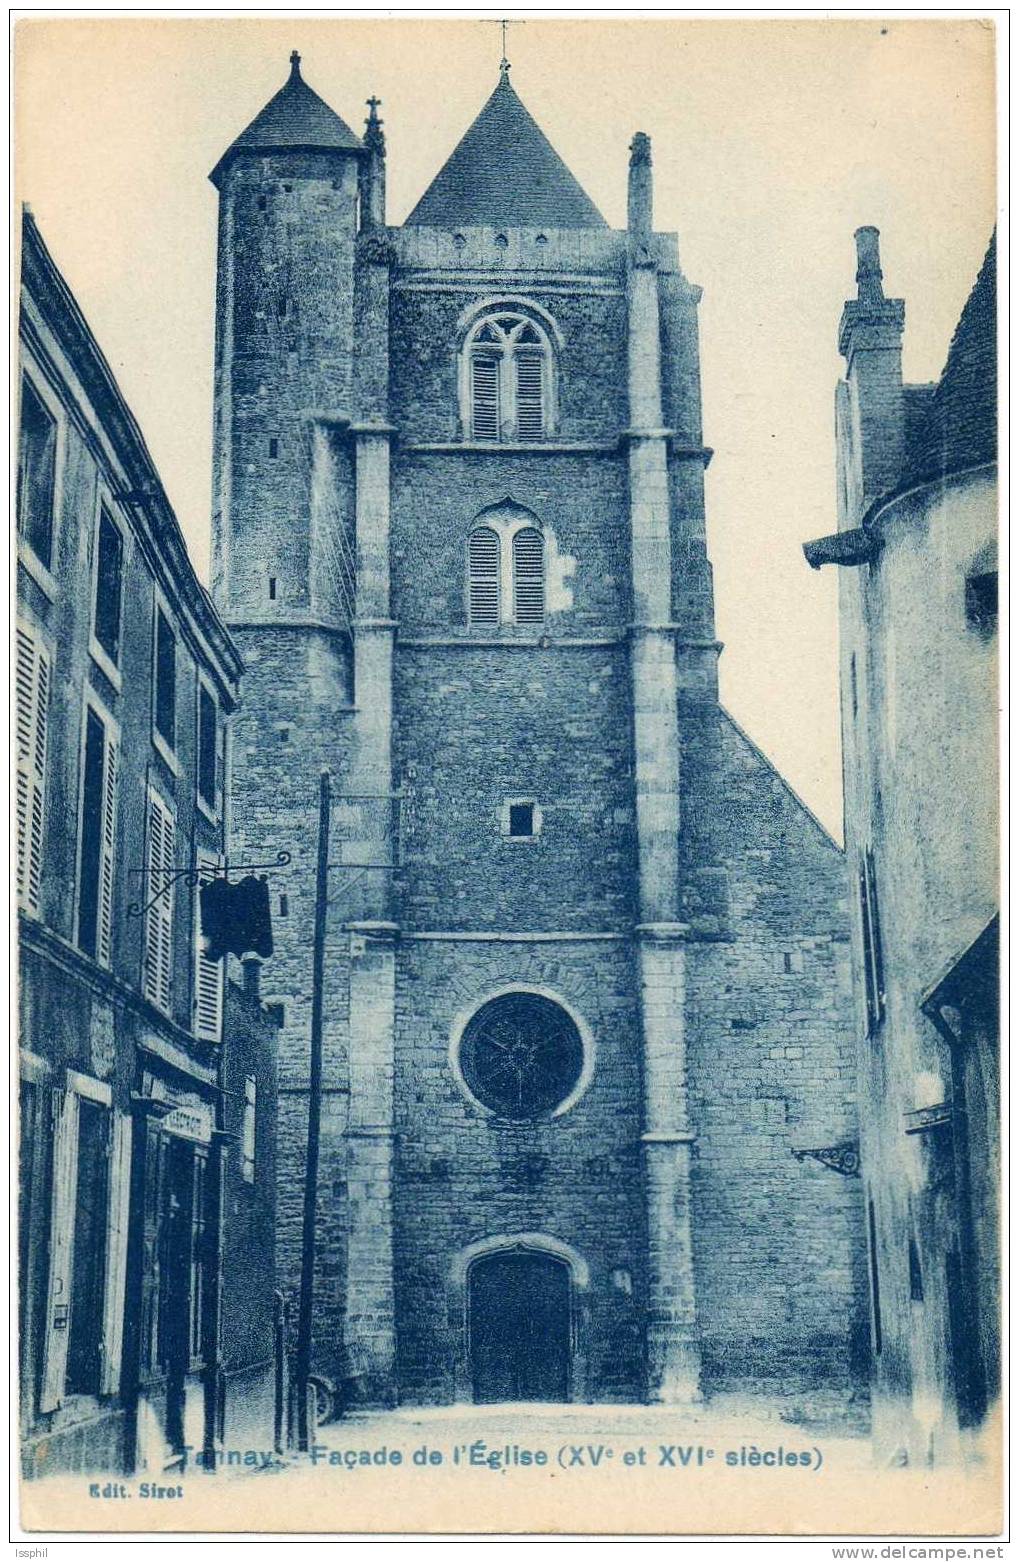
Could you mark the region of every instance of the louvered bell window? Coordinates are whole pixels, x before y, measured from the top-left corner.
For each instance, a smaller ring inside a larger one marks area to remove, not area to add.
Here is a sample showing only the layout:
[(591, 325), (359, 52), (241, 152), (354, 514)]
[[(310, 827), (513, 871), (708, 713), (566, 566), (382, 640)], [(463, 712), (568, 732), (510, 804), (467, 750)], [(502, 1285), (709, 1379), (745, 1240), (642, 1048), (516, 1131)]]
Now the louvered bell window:
[(461, 408), (463, 423), (471, 440), (497, 442), (532, 442), (546, 440), (553, 424), (554, 379), (551, 350), (548, 340), (536, 324), (521, 314), (498, 314), (481, 321), (469, 338), (465, 348), (468, 372), (465, 390), (469, 403)]
[(500, 434), (500, 408), (499, 404), (500, 358), (486, 352), (476, 352), (471, 359), (471, 430), (473, 439), (496, 441)]
[(516, 389), (517, 439), (525, 442), (544, 439), (546, 429), (545, 404), (545, 356), (539, 334), (531, 324), (524, 324), (515, 335), (516, 348), (514, 358)]
[(472, 625), (498, 625), (500, 617), (500, 538), (494, 530), (488, 527), (479, 527), (471, 533), (468, 545), (468, 576), (469, 620)]
[(514, 621), (519, 625), (543, 624), (545, 613), (544, 590), (544, 541), (541, 533), (534, 528), (526, 527), (516, 532), (513, 538), (513, 573)]

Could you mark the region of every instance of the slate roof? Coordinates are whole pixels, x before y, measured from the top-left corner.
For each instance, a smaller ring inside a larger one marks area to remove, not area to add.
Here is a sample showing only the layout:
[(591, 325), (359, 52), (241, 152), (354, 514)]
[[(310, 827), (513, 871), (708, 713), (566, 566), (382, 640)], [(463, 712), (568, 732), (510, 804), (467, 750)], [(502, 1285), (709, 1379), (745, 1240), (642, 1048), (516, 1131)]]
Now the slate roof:
[(996, 459), (997, 446), (996, 242), (993, 235), (980, 272), (959, 319), (942, 375), (929, 400), (927, 413), (910, 453), (908, 477), (913, 482), (927, 481)]
[(603, 228), (607, 223), (559, 156), (513, 89), (505, 69), (491, 97), (406, 220), (407, 224), (453, 229), (464, 226)]
[(291, 74), (284, 85), (224, 153), (210, 176), (215, 184), (233, 155), (245, 151), (265, 153), (301, 149), (364, 152), (363, 143), (350, 128), (303, 79), (300, 73), (300, 56), (295, 53), (291, 56)]

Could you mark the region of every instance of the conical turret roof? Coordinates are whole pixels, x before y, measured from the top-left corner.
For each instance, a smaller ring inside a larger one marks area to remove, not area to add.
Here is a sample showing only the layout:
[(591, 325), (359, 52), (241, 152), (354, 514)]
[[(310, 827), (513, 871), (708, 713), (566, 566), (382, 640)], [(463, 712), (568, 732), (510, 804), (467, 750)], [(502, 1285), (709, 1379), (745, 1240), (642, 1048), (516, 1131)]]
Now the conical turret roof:
[(300, 73), (300, 57), (295, 51), (291, 56), (291, 70), (289, 79), (227, 150), (210, 176), (215, 184), (233, 156), (246, 151), (263, 153), (293, 150), (338, 150), (352, 152), (364, 152), (363, 143), (350, 128), (303, 79)]
[(509, 82), (508, 67), (503, 67), (498, 85), (456, 148), (406, 220), (408, 224), (455, 228), (465, 226), (521, 227), (606, 227), (606, 222), (545, 136)]

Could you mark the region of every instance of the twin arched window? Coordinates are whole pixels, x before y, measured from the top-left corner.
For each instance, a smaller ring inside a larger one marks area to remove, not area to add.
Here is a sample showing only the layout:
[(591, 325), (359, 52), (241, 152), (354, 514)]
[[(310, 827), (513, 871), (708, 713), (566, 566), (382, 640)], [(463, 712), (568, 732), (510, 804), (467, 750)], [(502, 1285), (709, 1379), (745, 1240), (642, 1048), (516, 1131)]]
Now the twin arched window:
[(553, 422), (553, 390), (552, 354), (548, 339), (535, 321), (520, 313), (500, 312), (479, 319), (470, 332), (464, 346), (466, 376), (464, 422), (469, 439), (486, 442), (537, 442), (547, 437)]
[(496, 626), (503, 624), (534, 626), (543, 624), (545, 617), (545, 540), (542, 532), (524, 512), (492, 517), (474, 527), (469, 535), (467, 553), (467, 590), (469, 623), (473, 626)]

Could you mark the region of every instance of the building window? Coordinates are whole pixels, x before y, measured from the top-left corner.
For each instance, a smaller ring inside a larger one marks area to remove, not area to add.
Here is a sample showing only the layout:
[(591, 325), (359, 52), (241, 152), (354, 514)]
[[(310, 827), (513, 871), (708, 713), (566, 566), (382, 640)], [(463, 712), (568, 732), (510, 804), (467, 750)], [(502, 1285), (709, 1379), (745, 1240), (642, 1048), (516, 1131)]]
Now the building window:
[(28, 379), (22, 377), (21, 390), (17, 484), (17, 527), (39, 561), (48, 569), (52, 566), (57, 430), (55, 420)]
[(104, 966), (110, 966), (111, 953), (117, 776), (117, 741), (113, 725), (88, 701), (86, 707), (81, 789), (78, 921), (78, 944), (83, 951)]
[(546, 613), (546, 546), (544, 534), (529, 511), (507, 506), (503, 514), (486, 514), (485, 520), (470, 531), (467, 544), (467, 599), (468, 621), (473, 627), (494, 627), (501, 623), (535, 627), (544, 624)]
[(464, 344), (462, 364), (462, 422), (471, 439), (480, 442), (540, 442), (549, 436), (554, 422), (554, 364), (548, 337), (535, 321), (519, 312), (501, 311), (475, 323)]
[(578, 1026), (565, 1009), (548, 997), (529, 991), (513, 991), (485, 1002), (468, 1021), (460, 1038), (457, 1060), (462, 1079), (471, 1095), (494, 1115), (517, 1122), (550, 1116), (563, 1109), (578, 1089), (584, 1072), (585, 1048)]
[(143, 987), (145, 996), (165, 1013), (171, 1013), (173, 956), (172, 942), (175, 851), (175, 818), (156, 791), (150, 788), (148, 802), (148, 840), (146, 890), (148, 908), (145, 920)]
[(217, 777), (219, 734), (218, 707), (215, 695), (199, 680), (198, 689), (198, 755), (197, 780), (198, 796), (214, 815), (217, 807)]
[(502, 835), (510, 840), (533, 840), (541, 833), (542, 823), (542, 812), (534, 798), (512, 798), (504, 801), (501, 808), (500, 824)]
[(531, 837), (534, 833), (534, 805), (530, 803), (516, 803), (509, 806), (509, 835), (514, 838)]
[(95, 592), (93, 616), (93, 631), (95, 640), (115, 668), (119, 663), (122, 603), (123, 551), (123, 535), (104, 505), (100, 511), (96, 545)]
[(879, 907), (873, 854), (869, 849), (864, 853), (858, 876), (863, 954), (863, 965), (868, 1035), (874, 1035), (884, 1018), (886, 1002)]
[(256, 1080), (250, 1076), (245, 1079), (245, 1087), (242, 1128), (240, 1169), (243, 1180), (252, 1184), (255, 1179), (256, 1131)]
[(19, 623), (16, 632), (16, 804), (17, 826), (17, 884), (19, 900), (23, 908), (35, 915), (40, 909), (47, 761), (48, 706), (51, 677), (51, 658), (37, 634), (27, 625)]
[(65, 1393), (98, 1395), (100, 1386), (103, 1326), (103, 1297), (106, 1251), (106, 1214), (108, 1199), (109, 1110), (83, 1097), (78, 1108), (77, 1197), (75, 1201), (72, 1246), (73, 1275), (70, 1289)]
[(968, 576), (965, 582), (965, 609), (967, 622), (970, 627), (983, 634), (990, 635), (996, 631), (998, 615), (998, 575), (996, 570)]
[[(195, 966), (194, 1031), (199, 1038), (216, 1043), (221, 1040), (223, 999), (223, 963), (219, 960), (209, 960), (204, 954), (201, 930), (200, 893), (196, 893), (194, 898), (195, 912)], [(200, 882), (206, 882), (213, 877), (219, 860), (209, 853), (197, 852), (197, 866), (203, 877)]]
[(155, 730), (171, 752), (175, 749), (176, 687), (176, 638), (170, 622), (163, 610), (157, 604), (155, 626), (155, 683), (154, 716)]

